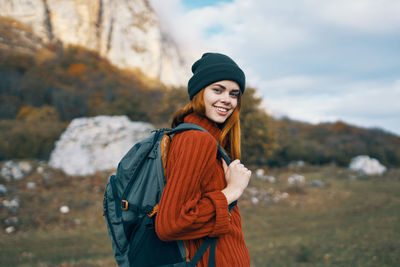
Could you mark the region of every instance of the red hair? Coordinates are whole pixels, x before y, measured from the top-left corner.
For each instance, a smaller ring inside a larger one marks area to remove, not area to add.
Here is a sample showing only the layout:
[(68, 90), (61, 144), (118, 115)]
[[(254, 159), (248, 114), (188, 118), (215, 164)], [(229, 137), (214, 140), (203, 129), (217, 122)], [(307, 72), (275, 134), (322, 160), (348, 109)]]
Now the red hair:
[[(239, 119), (241, 103), (241, 98), (239, 95), (237, 106), (233, 112), (230, 116), (225, 122), (222, 127), (219, 143), (223, 144), (226, 138), (227, 142), (224, 148), (228, 153), (232, 160), (236, 159), (240, 159), (241, 155), (241, 149), (240, 151), (241, 141), (240, 121)], [(206, 117), (205, 112), (204, 93), (204, 89), (200, 90), (188, 104), (175, 112), (172, 118), (172, 126), (173, 128), (182, 123), (183, 123), (185, 116), (191, 113), (195, 113), (201, 116)]]

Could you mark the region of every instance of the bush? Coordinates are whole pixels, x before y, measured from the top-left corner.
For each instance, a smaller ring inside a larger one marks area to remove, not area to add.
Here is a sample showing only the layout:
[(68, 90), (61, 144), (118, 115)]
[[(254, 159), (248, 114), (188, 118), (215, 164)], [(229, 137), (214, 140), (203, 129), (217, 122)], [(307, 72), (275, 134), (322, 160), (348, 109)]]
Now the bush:
[(66, 129), (66, 124), (56, 121), (31, 121), (9, 120), (2, 120), (0, 123), (0, 160), (24, 158), (34, 158), (47, 160), (55, 144), (61, 134)]

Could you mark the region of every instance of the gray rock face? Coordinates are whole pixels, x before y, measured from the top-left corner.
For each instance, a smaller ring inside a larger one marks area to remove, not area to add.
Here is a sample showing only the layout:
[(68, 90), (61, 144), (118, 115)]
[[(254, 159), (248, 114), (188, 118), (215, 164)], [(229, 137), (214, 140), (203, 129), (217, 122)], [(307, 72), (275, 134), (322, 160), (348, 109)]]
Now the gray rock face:
[(127, 151), (137, 142), (147, 137), (154, 128), (151, 124), (142, 122), (132, 122), (125, 116), (99, 116), (90, 118), (79, 118), (73, 120), (57, 142), (55, 148), (51, 154), (49, 164), (51, 167), (63, 170), (67, 175), (88, 175), (93, 174), (98, 171), (111, 170), (116, 168), (118, 163)]
[(168, 85), (181, 85), (185, 83), (190, 74), (189, 69), (183, 57), (179, 52), (179, 48), (167, 33), (162, 31), (157, 16), (149, 4), (147, 0), (94, 0), (90, 1), (80, 0), (0, 0), (0, 16), (11, 17), (32, 28), (33, 32), (45, 42), (59, 40), (66, 44), (79, 45), (98, 52), (120, 68), (140, 69), (151, 78), (157, 78)]
[(381, 175), (386, 171), (386, 167), (380, 163), (377, 159), (373, 158), (368, 157), (370, 156), (364, 155), (360, 155), (358, 156), (353, 158), (350, 163), (349, 168), (353, 170), (358, 171), (366, 175)]

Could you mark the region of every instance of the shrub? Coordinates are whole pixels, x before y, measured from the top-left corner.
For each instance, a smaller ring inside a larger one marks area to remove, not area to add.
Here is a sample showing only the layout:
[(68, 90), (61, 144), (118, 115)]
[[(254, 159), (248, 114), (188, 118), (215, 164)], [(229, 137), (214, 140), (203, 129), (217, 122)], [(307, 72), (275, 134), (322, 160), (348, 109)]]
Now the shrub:
[(9, 120), (2, 120), (0, 123), (0, 160), (23, 158), (29, 158), (48, 159), (52, 150), (53, 150), (55, 142), (66, 128), (66, 124), (56, 121), (31, 121)]

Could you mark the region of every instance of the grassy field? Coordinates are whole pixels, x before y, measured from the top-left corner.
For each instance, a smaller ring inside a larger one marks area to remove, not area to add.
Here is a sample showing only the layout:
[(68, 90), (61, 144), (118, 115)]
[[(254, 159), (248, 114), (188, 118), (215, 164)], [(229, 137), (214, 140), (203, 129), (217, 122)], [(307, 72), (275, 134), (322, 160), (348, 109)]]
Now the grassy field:
[[(250, 188), (272, 192), (289, 192), (289, 197), (279, 201), (260, 201), (254, 205), (248, 193), (240, 202), (239, 206), (242, 214), (245, 236), (252, 260), (252, 266), (400, 266), (400, 170), (389, 170), (383, 177), (371, 177), (359, 176), (350, 171), (332, 166), (317, 167), (307, 166), (300, 169), (272, 169), (267, 172), (277, 178), (277, 183), (270, 183), (252, 179)], [(19, 221), (15, 232), (6, 235), (4, 220), (11, 215), (4, 207), (0, 207), (0, 214), (2, 230), (0, 234), (0, 266), (116, 266), (102, 213), (102, 205), (103, 191), (108, 175), (104, 173), (82, 178), (67, 178), (63, 174), (46, 169), (46, 178), (41, 174), (34, 172), (22, 180), (10, 182), (0, 180), (10, 191), (7, 195), (0, 197), (0, 201), (18, 198), (20, 205), (17, 216)], [(298, 186), (289, 186), (286, 179), (295, 172), (306, 177), (306, 184)], [(319, 180), (325, 183), (322, 187), (314, 187), (307, 184), (314, 180)], [(59, 207), (66, 204), (71, 210), (68, 214), (60, 214)], [(37, 186), (33, 189), (27, 189), (26, 182), (35, 182)]]

